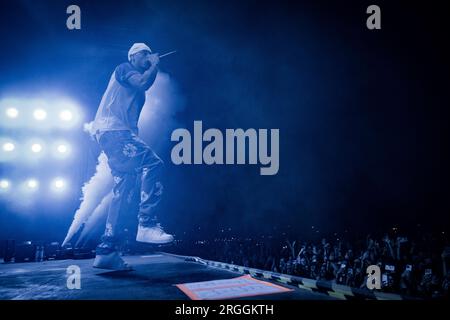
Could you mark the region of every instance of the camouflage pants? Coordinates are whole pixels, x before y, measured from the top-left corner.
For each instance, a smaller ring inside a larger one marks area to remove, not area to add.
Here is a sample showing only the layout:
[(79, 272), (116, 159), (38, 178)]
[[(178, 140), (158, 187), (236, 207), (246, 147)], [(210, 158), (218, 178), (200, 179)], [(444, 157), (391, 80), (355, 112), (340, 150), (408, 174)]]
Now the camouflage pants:
[(136, 135), (129, 131), (120, 131), (109, 131), (102, 134), (99, 140), (100, 147), (104, 151), (108, 158), (108, 162), (114, 181), (113, 194), (112, 201), (108, 210), (108, 214), (105, 232), (102, 238), (103, 244), (109, 247), (120, 240), (120, 220), (134, 207), (132, 202), (139, 202), (138, 217), (139, 224), (143, 226), (150, 226), (155, 225), (156, 221), (154, 210), (160, 200), (163, 191), (163, 187), (159, 179), (160, 172), (164, 162), (157, 156), (149, 146)]

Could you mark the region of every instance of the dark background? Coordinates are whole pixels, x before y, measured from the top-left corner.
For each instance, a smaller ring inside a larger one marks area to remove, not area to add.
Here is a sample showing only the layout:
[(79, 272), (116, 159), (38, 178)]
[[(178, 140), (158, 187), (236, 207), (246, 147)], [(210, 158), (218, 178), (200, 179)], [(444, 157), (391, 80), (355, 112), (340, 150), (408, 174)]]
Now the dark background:
[[(378, 233), (395, 226), (407, 231), (419, 227), (440, 231), (449, 231), (449, 165), (448, 91), (449, 87), (448, 16), (442, 1), (412, 3), (407, 1), (223, 1), (2, 1), (0, 9), (0, 97), (31, 94), (46, 88), (58, 90), (77, 99), (83, 106), (86, 119), (92, 120), (113, 68), (126, 59), (126, 53), (132, 42), (147, 42), (161, 53), (175, 49), (179, 52), (161, 65), (162, 69), (171, 75), (185, 104), (174, 116), (174, 122), (150, 124), (162, 133), (150, 139), (151, 145), (167, 164), (165, 174), (165, 197), (161, 204), (160, 218), (168, 230), (182, 237), (183, 233), (204, 237), (212, 236), (224, 229), (240, 235), (280, 232), (284, 230), (299, 235), (311, 235), (312, 227), (321, 234), (348, 231), (355, 234), (367, 232)], [(205, 128), (280, 128), (280, 170), (276, 176), (259, 176), (259, 166), (174, 166), (170, 160), (170, 132), (178, 126), (192, 130), (193, 120), (202, 120)], [(0, 205), (0, 238), (62, 240), (78, 206), (81, 186), (93, 173), (98, 150), (81, 131), (79, 137), (80, 157), (66, 167), (78, 180), (78, 188), (62, 203), (44, 199), (24, 212), (20, 212), (3, 199)], [(82, 14), (82, 28), (79, 32), (66, 30), (66, 7), (71, 4), (80, 5)], [(382, 29), (373, 31), (366, 29), (366, 8), (372, 4), (380, 5), (382, 14)], [(9, 168), (2, 163), (0, 170), (3, 175)]]

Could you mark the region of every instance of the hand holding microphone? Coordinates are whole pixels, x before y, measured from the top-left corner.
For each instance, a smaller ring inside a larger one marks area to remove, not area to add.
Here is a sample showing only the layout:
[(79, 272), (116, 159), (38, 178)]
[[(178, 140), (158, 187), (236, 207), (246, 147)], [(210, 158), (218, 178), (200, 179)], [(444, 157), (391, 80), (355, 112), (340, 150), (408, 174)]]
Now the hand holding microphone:
[(159, 60), (159, 55), (158, 53), (154, 53), (149, 56), (149, 60), (152, 66), (156, 66), (159, 64), (160, 58)]
[(161, 57), (162, 58), (168, 56), (177, 52), (178, 51), (174, 50), (161, 55), (158, 54), (160, 53), (155, 53), (150, 55), (149, 57), (149, 61), (150, 61), (152, 65), (158, 65)]

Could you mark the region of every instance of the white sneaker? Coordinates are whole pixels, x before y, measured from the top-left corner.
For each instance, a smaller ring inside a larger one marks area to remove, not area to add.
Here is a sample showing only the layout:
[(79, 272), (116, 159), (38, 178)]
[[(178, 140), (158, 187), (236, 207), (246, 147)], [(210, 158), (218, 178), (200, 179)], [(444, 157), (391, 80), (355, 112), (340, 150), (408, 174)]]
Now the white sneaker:
[(117, 252), (112, 252), (108, 254), (97, 254), (94, 261), (93, 266), (93, 267), (97, 268), (113, 270), (118, 271), (131, 271), (133, 270), (131, 266), (126, 263), (120, 256)]
[(144, 227), (140, 225), (138, 226), (138, 230), (136, 238), (136, 241), (141, 242), (159, 244), (163, 244), (172, 242), (174, 239), (173, 235), (168, 234), (164, 231), (160, 225), (161, 224), (158, 224), (154, 227)]

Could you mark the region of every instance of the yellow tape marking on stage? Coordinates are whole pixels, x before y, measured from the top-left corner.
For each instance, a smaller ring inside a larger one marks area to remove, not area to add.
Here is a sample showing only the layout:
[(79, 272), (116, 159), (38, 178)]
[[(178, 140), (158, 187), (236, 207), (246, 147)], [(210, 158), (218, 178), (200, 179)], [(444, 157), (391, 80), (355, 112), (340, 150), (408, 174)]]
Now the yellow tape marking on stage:
[(353, 292), (352, 292), (350, 287), (342, 285), (332, 283), (332, 289), (333, 289), (335, 293), (339, 293), (344, 294), (350, 296), (354, 296)]
[(249, 271), (250, 275), (255, 276), (256, 276), (256, 271), (253, 269), (249, 269)]
[(303, 277), (302, 281), (305, 287), (306, 286), (310, 288), (317, 289), (318, 289), (316, 283), (316, 281), (315, 280), (305, 279)]
[(346, 300), (347, 299), (343, 293), (330, 291), (328, 292), (329, 296), (331, 296), (342, 300)]
[(290, 277), (280, 276), (279, 275), (280, 280), (279, 281), (286, 284), (289, 282), (291, 282), (291, 278)]
[(307, 290), (312, 292), (313, 291), (312, 288), (304, 286), (305, 285), (299, 284), (298, 283), (298, 287), (301, 289)]
[(377, 300), (403, 300), (401, 296), (394, 294), (378, 292), (375, 291), (374, 294), (376, 296)]

